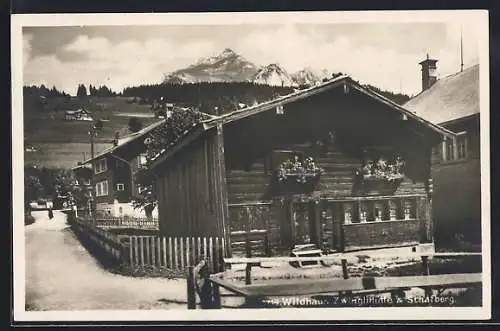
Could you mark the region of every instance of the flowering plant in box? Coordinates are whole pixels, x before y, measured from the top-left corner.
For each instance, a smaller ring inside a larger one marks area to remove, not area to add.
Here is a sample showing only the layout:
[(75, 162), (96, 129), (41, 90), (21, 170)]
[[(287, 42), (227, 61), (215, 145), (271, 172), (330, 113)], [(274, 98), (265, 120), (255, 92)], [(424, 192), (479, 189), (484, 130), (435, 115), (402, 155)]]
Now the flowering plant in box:
[(298, 183), (306, 183), (308, 177), (315, 177), (320, 175), (324, 173), (324, 170), (316, 165), (312, 157), (308, 157), (301, 161), (298, 156), (294, 156), (293, 160), (287, 160), (282, 163), (279, 167), (277, 173), (278, 180), (281, 182), (285, 181), (289, 177), (294, 177)]
[(389, 161), (381, 157), (376, 161), (370, 160), (366, 161), (364, 166), (356, 170), (356, 175), (361, 176), (365, 180), (381, 180), (392, 181), (403, 178), (404, 176), (402, 172), (405, 163), (401, 157), (398, 156), (397, 155), (393, 161)]

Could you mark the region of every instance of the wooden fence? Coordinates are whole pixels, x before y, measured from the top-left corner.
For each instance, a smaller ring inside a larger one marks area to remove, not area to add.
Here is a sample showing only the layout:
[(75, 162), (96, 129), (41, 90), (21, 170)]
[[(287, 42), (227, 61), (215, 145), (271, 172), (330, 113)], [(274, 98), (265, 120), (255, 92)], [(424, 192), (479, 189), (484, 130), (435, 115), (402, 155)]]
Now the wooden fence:
[(225, 266), (223, 261), (224, 255), (225, 241), (218, 237), (169, 237), (116, 235), (81, 218), (69, 217), (70, 223), (83, 244), (90, 243), (92, 247), (92, 253), (100, 259), (110, 260), (119, 265), (133, 267), (142, 267), (147, 266), (161, 268), (183, 270), (201, 260), (206, 261), (210, 272), (221, 272)]
[(160, 268), (177, 269), (185, 269), (186, 267), (195, 265), (201, 260), (206, 261), (208, 267), (211, 272), (215, 272), (223, 270), (224, 265), (223, 258), (225, 243), (223, 238), (215, 237), (170, 237), (148, 236), (126, 236), (122, 240), (127, 247), (127, 259), (131, 266), (151, 266)]
[(120, 229), (123, 228), (141, 229), (154, 230), (159, 230), (159, 220), (155, 218), (150, 219), (146, 218), (132, 218), (124, 217), (102, 216), (97, 216), (92, 219), (94, 223), (97, 227), (104, 228)]
[(82, 219), (71, 216), (69, 216), (68, 220), (76, 234), (82, 243), (91, 249), (93, 253), (99, 260), (114, 263), (112, 264), (122, 264), (126, 258), (126, 248), (122, 243), (118, 236), (111, 233), (103, 229), (101, 229)]

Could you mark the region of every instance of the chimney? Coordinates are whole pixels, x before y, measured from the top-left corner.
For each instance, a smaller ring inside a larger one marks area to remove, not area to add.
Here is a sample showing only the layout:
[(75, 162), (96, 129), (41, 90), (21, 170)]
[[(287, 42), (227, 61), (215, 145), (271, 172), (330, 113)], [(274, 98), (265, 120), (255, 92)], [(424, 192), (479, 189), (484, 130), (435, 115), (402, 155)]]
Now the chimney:
[(421, 65), (422, 77), (422, 91), (424, 91), (431, 87), (437, 80), (436, 64), (439, 60), (431, 59), (430, 59), (428, 54), (427, 53), (427, 58), (419, 63)]

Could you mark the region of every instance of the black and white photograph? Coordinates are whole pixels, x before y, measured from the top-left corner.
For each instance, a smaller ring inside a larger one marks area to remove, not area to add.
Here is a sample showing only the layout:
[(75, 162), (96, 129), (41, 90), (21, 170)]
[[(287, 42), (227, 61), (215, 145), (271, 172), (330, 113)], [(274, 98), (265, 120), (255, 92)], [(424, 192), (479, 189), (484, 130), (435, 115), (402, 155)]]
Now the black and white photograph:
[(488, 12), (475, 10), (429, 11), (132, 14), (50, 14), (12, 16), (12, 140), (14, 271), (14, 319), (23, 321), (230, 320), (480, 320), (491, 318), (489, 180), (489, 81)]

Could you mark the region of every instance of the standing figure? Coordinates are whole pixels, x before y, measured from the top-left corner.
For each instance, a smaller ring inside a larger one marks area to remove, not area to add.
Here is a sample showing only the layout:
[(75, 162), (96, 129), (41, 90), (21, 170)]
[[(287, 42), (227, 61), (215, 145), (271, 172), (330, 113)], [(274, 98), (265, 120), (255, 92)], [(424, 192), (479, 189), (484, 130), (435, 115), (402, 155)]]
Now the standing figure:
[(53, 219), (53, 213), (52, 208), (49, 208), (48, 213), (48, 215), (49, 219)]

